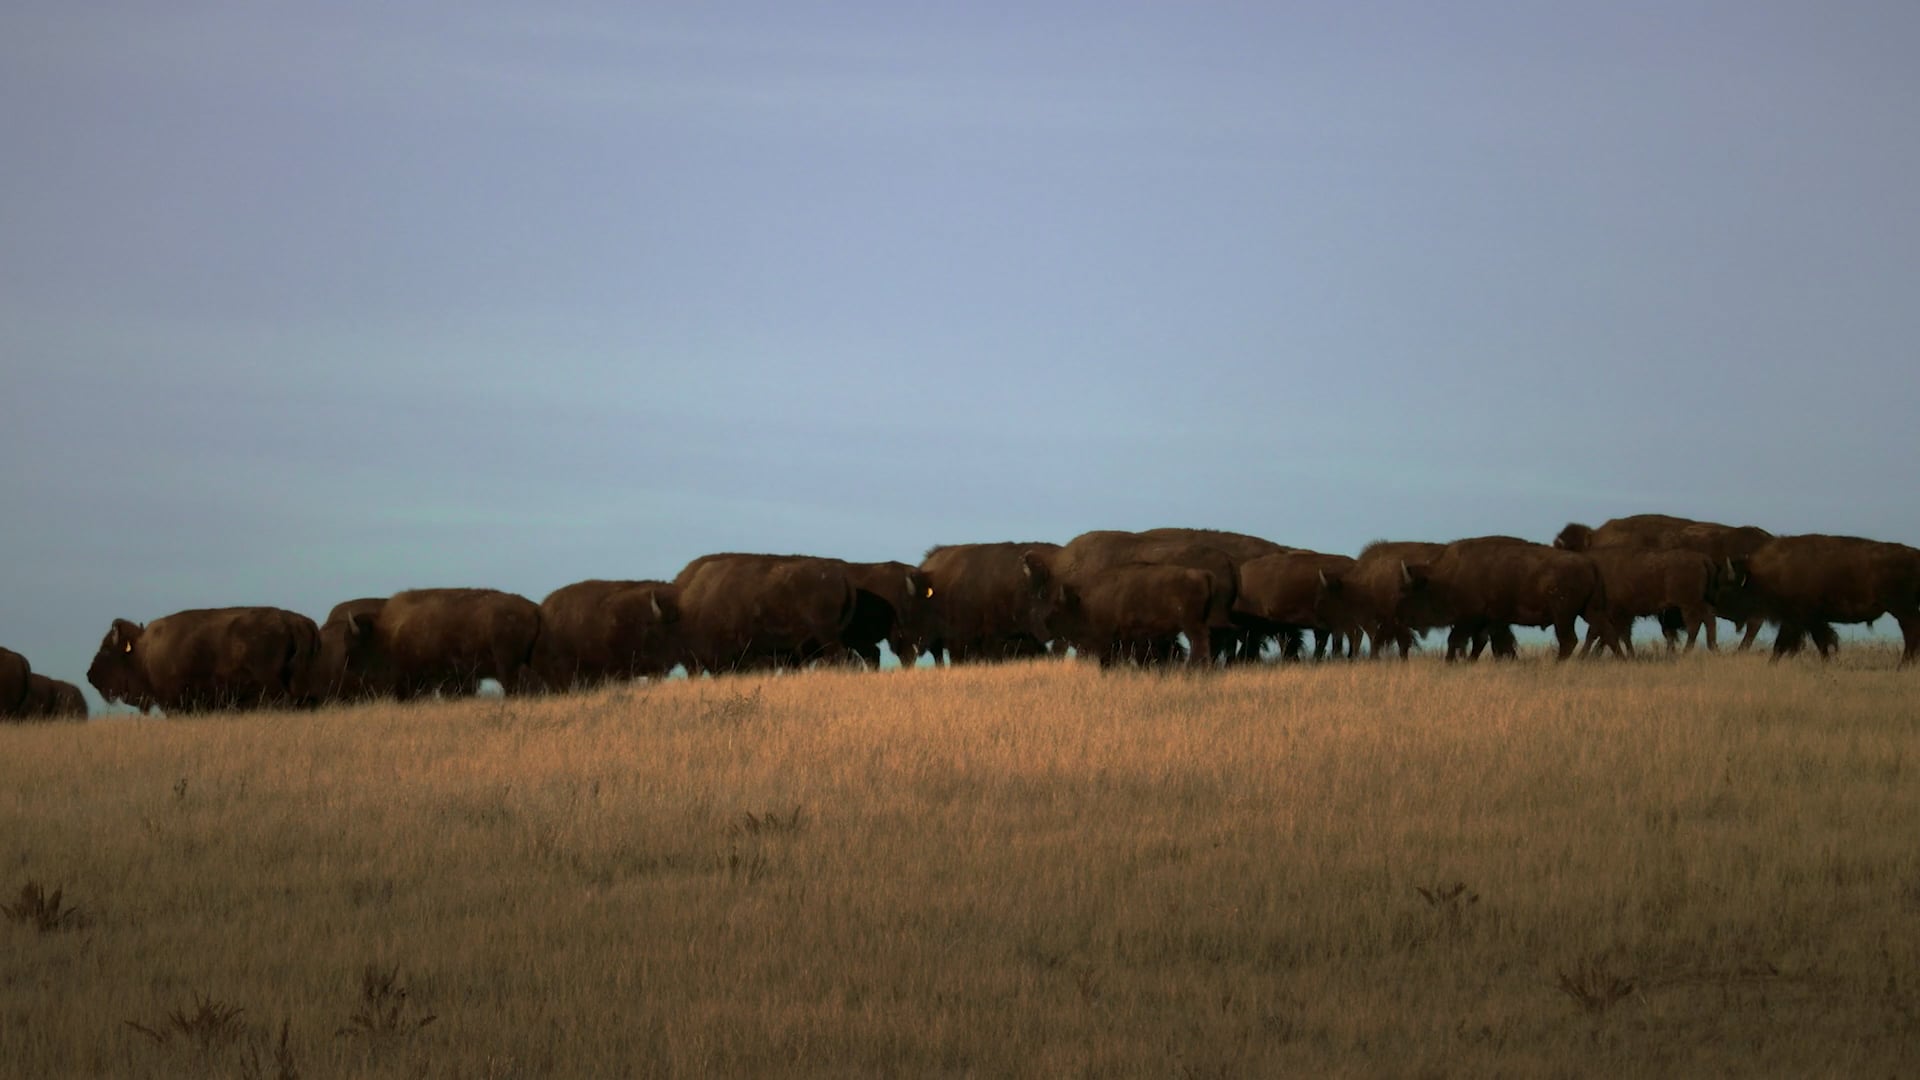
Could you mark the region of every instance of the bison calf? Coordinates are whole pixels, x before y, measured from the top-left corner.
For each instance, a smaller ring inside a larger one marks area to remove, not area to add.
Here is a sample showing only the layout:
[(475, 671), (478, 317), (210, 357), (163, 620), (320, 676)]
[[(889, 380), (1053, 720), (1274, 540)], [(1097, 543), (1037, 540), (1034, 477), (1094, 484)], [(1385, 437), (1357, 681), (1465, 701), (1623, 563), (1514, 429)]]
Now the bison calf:
[(1062, 582), (1056, 589), (1051, 622), (1055, 634), (1068, 640), (1080, 654), (1097, 656), (1103, 667), (1121, 660), (1147, 661), (1172, 655), (1176, 636), (1185, 634), (1188, 644), (1187, 664), (1207, 667), (1213, 661), (1210, 616), (1219, 607), (1223, 593), (1230, 594), (1231, 584), (1224, 588), (1217, 575), (1209, 571), (1170, 565), (1137, 565), (1109, 569), (1084, 585)]

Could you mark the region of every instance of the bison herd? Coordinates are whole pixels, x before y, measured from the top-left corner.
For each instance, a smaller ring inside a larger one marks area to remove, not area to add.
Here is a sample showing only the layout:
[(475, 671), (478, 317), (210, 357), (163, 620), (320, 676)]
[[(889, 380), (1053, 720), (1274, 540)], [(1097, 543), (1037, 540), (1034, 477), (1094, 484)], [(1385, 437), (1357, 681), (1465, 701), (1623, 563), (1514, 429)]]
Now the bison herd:
[[(1109, 664), (1228, 664), (1258, 661), (1271, 644), (1283, 660), (1302, 657), (1310, 633), (1315, 657), (1407, 652), (1427, 632), (1446, 628), (1446, 657), (1514, 656), (1516, 625), (1552, 629), (1562, 661), (1579, 649), (1629, 656), (1635, 619), (1657, 618), (1670, 651), (1684, 632), (1690, 650), (1703, 630), (1712, 650), (1720, 617), (1743, 628), (1746, 649), (1763, 624), (1775, 624), (1774, 658), (1799, 651), (1809, 636), (1823, 658), (1838, 644), (1832, 625), (1895, 616), (1904, 637), (1903, 666), (1920, 650), (1920, 550), (1894, 543), (1830, 535), (1774, 536), (1762, 529), (1640, 514), (1591, 527), (1570, 523), (1549, 545), (1498, 535), (1441, 543), (1376, 541), (1354, 557), (1303, 550), (1240, 533), (1185, 528), (1088, 532), (1066, 543), (983, 543), (937, 546), (919, 563), (859, 563), (826, 557), (728, 553), (695, 558), (671, 581), (583, 581), (557, 590), (540, 602), (491, 589), (422, 589), (340, 603), (320, 625), (298, 613), (265, 607), (182, 611), (143, 625), (116, 619), (89, 668), (88, 679), (107, 700), (170, 712), (470, 693), (489, 678), (510, 694), (562, 690), (613, 680), (801, 667), (817, 663), (879, 663), (882, 642), (908, 667), (924, 654), (937, 663), (967, 663), (1073, 652)], [(33, 673), (19, 654), (0, 649), (0, 717), (85, 716), (78, 689)]]

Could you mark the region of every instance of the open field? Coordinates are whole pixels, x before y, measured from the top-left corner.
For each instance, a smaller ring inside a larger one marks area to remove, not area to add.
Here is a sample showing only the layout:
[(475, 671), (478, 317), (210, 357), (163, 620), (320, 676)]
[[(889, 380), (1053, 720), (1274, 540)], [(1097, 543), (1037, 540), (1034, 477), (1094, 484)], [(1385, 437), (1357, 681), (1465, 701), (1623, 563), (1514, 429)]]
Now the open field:
[[(1860, 646), (1832, 665), (1722, 656), (1627, 664), (1335, 664), (1201, 675), (1106, 674), (1075, 664), (679, 682), (572, 697), (0, 729), (0, 898), (11, 904), (26, 882), (62, 887), (78, 917), (47, 931), (0, 918), (0, 1074), (24, 1076), (278, 1076), (277, 1053), (303, 1076), (875, 1075), (1202, 1076), (1896, 1075), (1920, 1060), (1920, 672), (1895, 672), (1891, 651)], [(361, 983), (368, 967), (396, 977), (388, 992)]]

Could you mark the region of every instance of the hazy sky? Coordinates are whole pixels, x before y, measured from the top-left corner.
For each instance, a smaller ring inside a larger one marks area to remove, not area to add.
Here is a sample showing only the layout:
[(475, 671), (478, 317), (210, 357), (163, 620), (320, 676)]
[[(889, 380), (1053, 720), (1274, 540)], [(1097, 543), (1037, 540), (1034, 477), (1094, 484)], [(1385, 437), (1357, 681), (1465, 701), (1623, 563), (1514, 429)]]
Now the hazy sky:
[(1371, 540), (1507, 532), (1547, 540), (1564, 522), (1648, 511), (1920, 543), (1920, 64), (1920, 4), (1721, 3), (913, 4), (148, 4), (9, 1), (0, 18), (0, 639), (48, 673), (78, 681), (112, 618), (150, 619), (181, 608), (261, 602), (321, 615), (335, 600), (425, 585), (493, 585), (534, 596), (586, 576), (666, 576), (708, 550), (775, 550), (914, 561), (933, 542), (1067, 538), (1087, 528), (1204, 524), (1343, 553)]

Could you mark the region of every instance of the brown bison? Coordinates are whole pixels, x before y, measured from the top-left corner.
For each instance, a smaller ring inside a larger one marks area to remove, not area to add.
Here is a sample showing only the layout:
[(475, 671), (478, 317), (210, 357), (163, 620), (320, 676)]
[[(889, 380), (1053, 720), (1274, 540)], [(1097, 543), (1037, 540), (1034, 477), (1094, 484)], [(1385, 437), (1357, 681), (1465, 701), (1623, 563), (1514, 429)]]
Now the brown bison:
[(904, 669), (915, 666), (921, 645), (927, 634), (933, 588), (925, 574), (917, 567), (895, 561), (869, 563), (844, 563), (846, 571), (856, 590), (855, 612), (842, 634), (842, 643), (870, 666), (878, 668), (880, 661), (879, 645), (884, 641)]
[(1096, 656), (1103, 667), (1122, 661), (1153, 662), (1172, 658), (1176, 635), (1186, 635), (1188, 664), (1211, 664), (1211, 624), (1231, 585), (1210, 571), (1169, 564), (1133, 564), (1107, 569), (1084, 585), (1062, 580), (1056, 585), (1050, 618), (1052, 632), (1069, 642), (1081, 656)]
[(1806, 636), (1812, 636), (1823, 658), (1828, 656), (1838, 641), (1831, 628), (1832, 623), (1871, 623), (1885, 613), (1893, 615), (1903, 634), (1902, 666), (1913, 661), (1920, 650), (1920, 550), (1904, 545), (1853, 537), (1812, 534), (1776, 538), (1748, 556), (1732, 557), (1724, 562), (1716, 600), (1743, 603), (1780, 626), (1772, 652), (1775, 659), (1797, 650)]
[[(1629, 547), (1696, 551), (1719, 565), (1728, 559), (1748, 556), (1773, 538), (1773, 534), (1755, 526), (1732, 526), (1661, 514), (1643, 514), (1611, 519), (1596, 529), (1575, 522), (1565, 526), (1552, 542), (1554, 546), (1577, 553), (1598, 548)], [(1750, 648), (1764, 621), (1759, 613), (1742, 607), (1744, 596), (1728, 593), (1716, 607), (1716, 615), (1745, 628), (1739, 649)], [(1662, 617), (1662, 631), (1670, 635), (1680, 629), (1672, 615)], [(1709, 649), (1717, 647), (1711, 623), (1709, 624)]]
[(372, 610), (349, 611), (337, 622), (331, 619), (323, 631), (317, 678), (320, 683), (405, 700), (434, 694), (473, 693), (485, 678), (495, 679), (508, 695), (540, 687), (531, 663), (541, 627), (540, 608), (525, 597), (496, 590), (472, 588), (433, 588), (399, 592)]
[(114, 621), (88, 671), (88, 681), (109, 701), (132, 705), (145, 712), (157, 707), (170, 715), (208, 709), (264, 707), (309, 704), (302, 691), (320, 648), (319, 628), (306, 616), (273, 607), (237, 607), (183, 611), (140, 625), (120, 618)]
[(924, 647), (936, 663), (998, 660), (1045, 655), (1051, 633), (1045, 624), (1051, 595), (1051, 563), (1061, 548), (1058, 544), (1003, 542), (935, 546), (929, 550), (919, 568), (930, 591)]
[[(315, 704), (365, 699), (376, 695), (377, 691), (356, 673), (346, 670), (342, 660), (344, 644), (351, 632), (350, 622), (357, 618), (369, 622), (387, 602), (385, 597), (366, 597), (340, 602), (334, 606), (320, 626), (322, 653), (308, 668), (301, 686), (296, 688), (302, 698)], [(329, 655), (326, 644), (329, 640), (335, 643), (335, 650)]]
[(1597, 566), (1584, 555), (1506, 537), (1482, 537), (1454, 541), (1430, 562), (1402, 564), (1402, 592), (1397, 618), (1404, 625), (1450, 625), (1447, 660), (1454, 660), (1478, 631), (1493, 633), (1497, 655), (1509, 651), (1500, 640), (1501, 632), (1514, 625), (1554, 628), (1560, 660), (1566, 660), (1580, 643), (1575, 619), (1583, 618), (1598, 631), (1601, 643), (1619, 656), (1625, 657), (1608, 617), (1607, 598)]
[[(1367, 544), (1343, 578), (1346, 599), (1370, 639), (1369, 656), (1378, 658), (1387, 644), (1397, 645), (1402, 659), (1407, 658), (1415, 639), (1442, 624), (1436, 623), (1409, 624), (1402, 621), (1401, 600), (1404, 584), (1403, 565), (1427, 563), (1437, 558), (1447, 545), (1441, 543), (1380, 540)], [(1422, 612), (1410, 609), (1403, 615), (1415, 618), (1421, 617)]]
[(858, 595), (845, 563), (835, 559), (806, 556), (725, 553), (699, 557), (682, 570), (673, 583), (679, 587), (686, 661), (689, 674), (723, 672), (769, 666), (800, 666), (815, 660), (837, 661), (847, 654), (842, 635), (853, 620)]
[(1257, 536), (1235, 532), (1211, 529), (1178, 527), (1159, 527), (1132, 534), (1149, 541), (1174, 541), (1192, 544), (1202, 544), (1227, 553), (1238, 563), (1243, 564), (1253, 559), (1286, 552), (1294, 549)]
[(19, 715), (27, 697), (31, 672), (29, 663), (23, 655), (0, 646), (0, 718)]
[(17, 715), (21, 719), (53, 720), (58, 719), (87, 719), (88, 707), (80, 689), (72, 683), (52, 679), (38, 673), (30, 673), (28, 683), (28, 693)]
[(534, 652), (533, 667), (548, 689), (561, 690), (618, 679), (661, 678), (681, 661), (679, 588), (661, 581), (589, 580), (561, 587), (548, 595), (540, 604), (541, 628)]
[[(1159, 527), (1134, 534), (1147, 541), (1173, 541), (1204, 546), (1226, 553), (1233, 561), (1237, 570), (1251, 560), (1296, 550), (1261, 537), (1237, 532), (1203, 528)], [(1242, 616), (1235, 612), (1236, 626), (1214, 632), (1214, 653), (1228, 662), (1251, 662), (1258, 659), (1269, 636), (1248, 625), (1241, 625)], [(1298, 653), (1298, 632), (1283, 636), (1283, 649)], [(1324, 647), (1324, 640), (1316, 637), (1316, 649)]]
[(1336, 655), (1340, 654), (1339, 642), (1347, 642), (1347, 655), (1354, 655), (1358, 639), (1365, 629), (1364, 609), (1350, 597), (1346, 581), (1357, 561), (1346, 556), (1294, 550), (1264, 556), (1240, 564), (1240, 590), (1235, 613), (1250, 621), (1261, 635), (1279, 635), (1292, 647), (1283, 647), (1283, 657), (1292, 658), (1298, 655), (1298, 635), (1309, 629), (1315, 634), (1315, 656), (1323, 656), (1329, 641), (1334, 642)]
[[(1676, 648), (1678, 632), (1683, 628), (1687, 632), (1686, 649), (1691, 652), (1704, 626), (1709, 649), (1714, 647), (1716, 629), (1712, 597), (1716, 591), (1717, 569), (1711, 558), (1690, 550), (1623, 546), (1593, 548), (1582, 553), (1598, 567), (1605, 592), (1609, 619), (1628, 655), (1633, 654), (1631, 628), (1636, 617), (1659, 617), (1669, 653)], [(1590, 625), (1582, 655), (1590, 653), (1599, 639), (1597, 628)]]
[[(1217, 655), (1230, 658), (1245, 648), (1250, 654), (1253, 646), (1244, 640), (1255, 636), (1233, 614), (1238, 595), (1238, 565), (1230, 554), (1209, 544), (1181, 539), (1157, 539), (1130, 532), (1106, 530), (1084, 533), (1070, 541), (1053, 557), (1050, 572), (1055, 582), (1054, 598), (1059, 600), (1061, 584), (1071, 585), (1084, 597), (1108, 572), (1125, 566), (1146, 565), (1178, 566), (1205, 571), (1213, 576), (1213, 606), (1208, 613), (1210, 647), (1201, 659), (1209, 663)], [(1189, 641), (1189, 652), (1197, 651)]]

